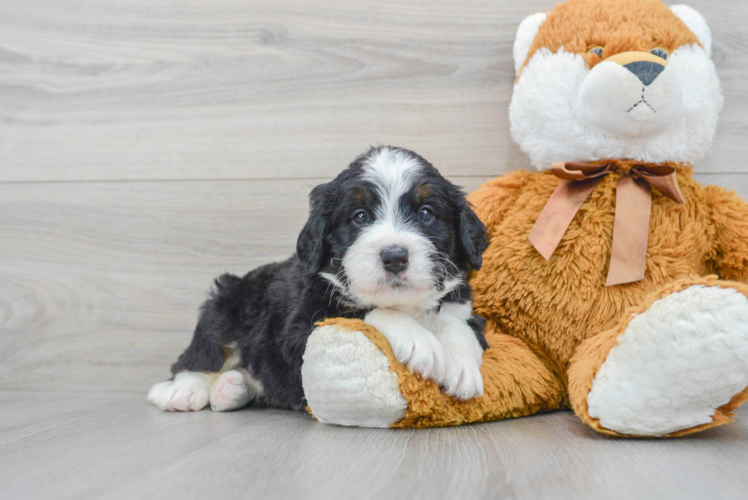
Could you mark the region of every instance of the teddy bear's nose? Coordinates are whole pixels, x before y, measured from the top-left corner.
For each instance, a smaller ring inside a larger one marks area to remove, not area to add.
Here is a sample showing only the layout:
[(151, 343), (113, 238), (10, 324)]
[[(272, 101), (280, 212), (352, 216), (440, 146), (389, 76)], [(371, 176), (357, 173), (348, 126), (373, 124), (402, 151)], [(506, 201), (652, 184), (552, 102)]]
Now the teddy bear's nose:
[(650, 85), (665, 68), (663, 65), (656, 62), (648, 61), (634, 61), (623, 66), (639, 78), (640, 81), (646, 86)]

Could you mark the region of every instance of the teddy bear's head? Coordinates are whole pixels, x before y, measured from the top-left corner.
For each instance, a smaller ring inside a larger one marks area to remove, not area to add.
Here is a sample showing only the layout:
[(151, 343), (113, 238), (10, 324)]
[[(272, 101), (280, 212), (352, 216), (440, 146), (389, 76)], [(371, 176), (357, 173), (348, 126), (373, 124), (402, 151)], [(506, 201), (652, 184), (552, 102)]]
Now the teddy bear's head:
[(711, 33), (703, 17), (693, 9), (684, 5), (668, 7), (658, 0), (567, 0), (549, 12), (528, 16), (519, 26), (514, 46), (516, 78), (510, 109), (511, 132), (514, 139), (528, 155), (536, 168), (547, 168), (556, 161), (590, 161), (615, 158), (657, 163), (669, 161), (692, 163), (703, 157), (710, 145), (723, 101), (718, 77), (711, 59)]

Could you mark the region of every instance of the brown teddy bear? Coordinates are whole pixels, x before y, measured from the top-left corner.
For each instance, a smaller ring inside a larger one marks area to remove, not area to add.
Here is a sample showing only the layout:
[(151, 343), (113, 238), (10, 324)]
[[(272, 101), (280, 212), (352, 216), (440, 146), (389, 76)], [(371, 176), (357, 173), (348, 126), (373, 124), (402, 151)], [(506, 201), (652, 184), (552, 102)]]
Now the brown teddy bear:
[(669, 8), (658, 0), (570, 0), (547, 12), (527, 17), (519, 27), (514, 47), (516, 78), (510, 112), (512, 136), (541, 172), (518, 171), (495, 179), (471, 195), (471, 202), (487, 227), (490, 241), (481, 270), (472, 277), (475, 310), (487, 319), (486, 336), (490, 347), (483, 355), (484, 396), (460, 402), (442, 393), (434, 382), (413, 374), (396, 360), (385, 340), (375, 329), (356, 320), (327, 320), (309, 338), (302, 372), (309, 409), (320, 421), (344, 425), (407, 427), (442, 426), (520, 416), (569, 407), (587, 424), (605, 434), (633, 436), (680, 436), (729, 422), (735, 411), (748, 397), (748, 205), (733, 193), (694, 181), (692, 164), (704, 156), (710, 144), (722, 102), (719, 81), (711, 58), (711, 32), (700, 14), (683, 4)]

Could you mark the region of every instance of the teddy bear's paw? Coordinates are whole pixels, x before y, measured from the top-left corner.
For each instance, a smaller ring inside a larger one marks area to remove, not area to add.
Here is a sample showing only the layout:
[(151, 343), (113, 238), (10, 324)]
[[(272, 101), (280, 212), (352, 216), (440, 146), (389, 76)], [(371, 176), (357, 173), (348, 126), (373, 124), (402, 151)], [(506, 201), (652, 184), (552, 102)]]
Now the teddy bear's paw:
[(605, 428), (623, 434), (658, 436), (710, 423), (717, 408), (727, 404), (733, 396), (748, 387), (748, 298), (735, 289), (712, 286), (695, 285), (661, 299), (631, 320), (597, 373), (587, 397), (588, 413)]
[(222, 373), (211, 389), (210, 398), (211, 409), (215, 411), (228, 411), (240, 408), (246, 405), (257, 397), (261, 390), (251, 379), (248, 374), (242, 370), (236, 369)]
[(371, 427), (389, 427), (404, 417), (408, 406), (407, 401), (400, 393), (396, 374), (390, 371), (390, 363), (385, 354), (362, 333), (336, 325), (326, 325), (316, 329), (308, 339), (302, 367), (303, 388), (307, 402), (314, 416), (321, 422), (340, 425)]
[(209, 403), (209, 392), (212, 384), (215, 379), (215, 375), (197, 372), (179, 372), (173, 380), (155, 384), (149, 392), (147, 399), (161, 409), (165, 411), (197, 411), (203, 409)]

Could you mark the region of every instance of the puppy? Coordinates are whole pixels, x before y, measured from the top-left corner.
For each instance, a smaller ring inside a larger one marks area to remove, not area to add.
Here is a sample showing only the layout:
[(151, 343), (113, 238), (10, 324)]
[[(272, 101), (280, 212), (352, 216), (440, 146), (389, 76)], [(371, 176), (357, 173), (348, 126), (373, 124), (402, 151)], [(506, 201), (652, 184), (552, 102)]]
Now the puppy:
[(204, 304), (190, 345), (171, 368), (174, 379), (154, 385), (147, 398), (161, 409), (171, 411), (200, 410), (209, 403), (214, 410), (226, 411), (251, 403), (299, 410), (305, 407), (300, 369), (307, 341), (317, 322), (329, 317), (361, 318), (378, 329), (388, 340), (397, 359), (425, 377), (434, 379), (451, 395), (464, 400), (483, 394), (483, 382), (479, 369), (486, 344), (482, 320), (472, 312), (471, 291), (466, 281), (468, 270), (480, 268), (486, 243), (485, 228), (468, 204), (461, 189), (443, 178), (431, 164), (411, 151), (388, 146), (369, 149), (331, 182), (314, 187), (310, 195), (310, 216), (298, 238), (296, 254), (285, 261), (259, 267), (242, 278), (227, 274), (218, 277), (210, 297)]

